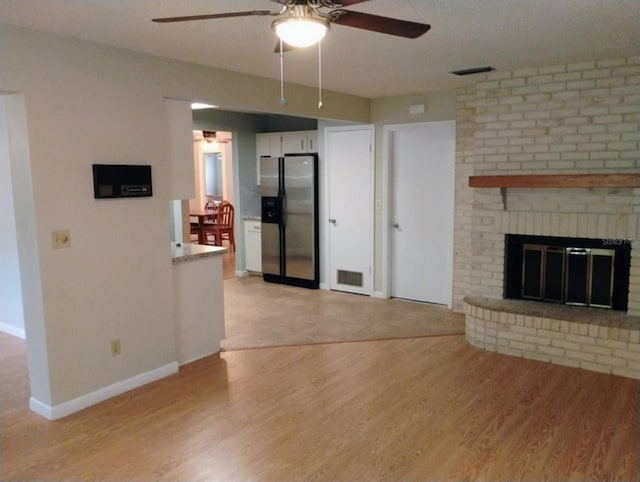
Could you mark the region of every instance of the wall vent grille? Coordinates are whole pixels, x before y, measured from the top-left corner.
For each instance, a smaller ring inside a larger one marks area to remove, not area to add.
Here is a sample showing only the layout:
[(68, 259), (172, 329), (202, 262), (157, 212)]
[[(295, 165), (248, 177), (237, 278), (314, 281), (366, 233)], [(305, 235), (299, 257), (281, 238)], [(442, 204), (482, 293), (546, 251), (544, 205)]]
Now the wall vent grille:
[(339, 284), (357, 287), (363, 287), (363, 273), (359, 272), (350, 271), (342, 270), (337, 270), (337, 280)]

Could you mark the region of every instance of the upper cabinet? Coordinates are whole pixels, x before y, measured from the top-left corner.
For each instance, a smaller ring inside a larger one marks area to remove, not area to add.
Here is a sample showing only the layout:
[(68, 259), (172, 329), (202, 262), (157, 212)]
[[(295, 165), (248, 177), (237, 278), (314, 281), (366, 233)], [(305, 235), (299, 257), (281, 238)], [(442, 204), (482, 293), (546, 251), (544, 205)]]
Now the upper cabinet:
[(281, 148), (282, 154), (297, 153), (308, 153), (317, 152), (317, 140), (318, 136), (317, 131), (300, 131), (296, 132), (286, 132), (280, 133), (281, 137)]
[(266, 134), (256, 134), (256, 152), (257, 158), (265, 156), (281, 156), (281, 146), (280, 135), (272, 134), (268, 133)]
[(260, 158), (264, 156), (280, 157), (286, 154), (307, 153), (316, 153), (318, 150), (317, 144), (318, 140), (318, 130), (313, 131), (297, 131), (287, 132), (265, 133), (256, 134), (256, 148), (257, 184), (260, 185)]

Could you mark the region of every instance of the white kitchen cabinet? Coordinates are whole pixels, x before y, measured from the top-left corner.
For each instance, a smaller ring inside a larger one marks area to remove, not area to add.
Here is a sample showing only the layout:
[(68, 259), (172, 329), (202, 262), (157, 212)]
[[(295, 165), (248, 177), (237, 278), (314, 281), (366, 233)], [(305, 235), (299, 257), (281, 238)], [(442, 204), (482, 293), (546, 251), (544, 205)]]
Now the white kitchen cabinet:
[(281, 141), (279, 133), (275, 134), (269, 133), (265, 133), (263, 134), (256, 134), (256, 151), (257, 157), (266, 156), (281, 156)]
[(312, 153), (317, 153), (318, 151), (318, 131), (316, 130), (314, 131), (307, 131), (307, 152)]
[(245, 261), (246, 269), (251, 272), (260, 273), (262, 269), (261, 229), (261, 222), (258, 220), (245, 220), (244, 223), (245, 245)]
[(260, 158), (266, 156), (274, 156), (278, 157), (281, 155), (280, 148), (280, 137), (269, 133), (263, 134), (256, 134), (256, 162), (257, 184), (259, 186), (261, 182), (260, 175)]
[(317, 137), (318, 139), (317, 131), (298, 131), (296, 132), (285, 132), (281, 133), (281, 150), (283, 154), (292, 153), (310, 153), (317, 152)]
[(318, 131), (292, 131), (290, 132), (262, 133), (256, 135), (256, 154), (257, 184), (260, 185), (260, 158), (264, 156), (279, 157), (285, 154), (304, 153), (314, 153), (318, 152), (317, 142), (318, 142)]

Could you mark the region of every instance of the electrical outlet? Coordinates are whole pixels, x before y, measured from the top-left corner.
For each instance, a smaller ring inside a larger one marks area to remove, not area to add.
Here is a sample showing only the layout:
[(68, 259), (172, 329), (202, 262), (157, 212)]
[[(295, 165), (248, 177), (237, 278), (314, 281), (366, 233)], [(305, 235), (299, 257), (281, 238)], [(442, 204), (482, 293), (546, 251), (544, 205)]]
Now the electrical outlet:
[(52, 232), (52, 245), (54, 249), (65, 248), (70, 247), (70, 241), (71, 243), (70, 234), (70, 230), (57, 230)]
[(112, 356), (117, 356), (121, 354), (121, 343), (119, 338), (111, 341), (111, 350)]

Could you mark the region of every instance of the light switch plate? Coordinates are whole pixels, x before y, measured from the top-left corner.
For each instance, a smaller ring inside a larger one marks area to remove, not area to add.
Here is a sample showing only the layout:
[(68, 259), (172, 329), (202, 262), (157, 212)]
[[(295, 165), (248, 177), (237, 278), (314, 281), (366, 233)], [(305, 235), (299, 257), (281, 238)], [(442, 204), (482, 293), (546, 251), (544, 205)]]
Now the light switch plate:
[(66, 248), (70, 247), (70, 230), (57, 230), (52, 232), (52, 247), (55, 249)]

